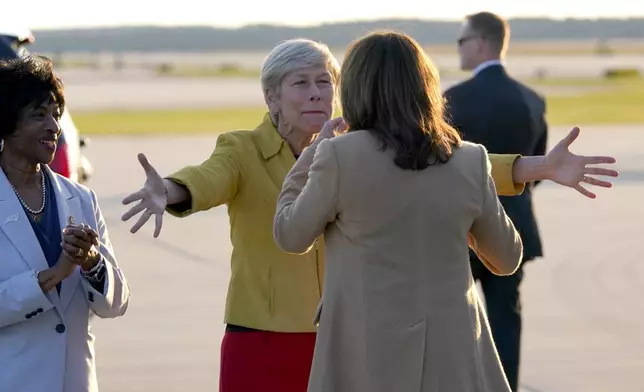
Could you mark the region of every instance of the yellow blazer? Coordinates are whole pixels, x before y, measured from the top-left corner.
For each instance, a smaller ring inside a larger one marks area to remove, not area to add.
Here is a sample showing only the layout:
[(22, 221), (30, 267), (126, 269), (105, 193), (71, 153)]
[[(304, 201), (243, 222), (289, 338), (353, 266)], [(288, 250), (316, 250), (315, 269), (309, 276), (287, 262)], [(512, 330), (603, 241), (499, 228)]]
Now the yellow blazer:
[[(232, 247), (231, 276), (226, 303), (225, 322), (246, 327), (279, 332), (316, 332), (313, 319), (321, 294), (324, 269), (324, 241), (321, 236), (310, 251), (301, 255), (288, 254), (281, 251), (274, 242), (272, 229), (277, 200), (284, 179), (295, 162), (294, 156), (290, 148), (280, 135), (267, 114), (261, 124), (254, 131), (234, 131), (222, 134), (218, 137), (215, 150), (209, 158), (200, 165), (185, 167), (167, 178), (187, 187), (192, 197), (191, 205), (169, 207), (167, 212), (179, 218), (224, 204), (228, 206)], [(498, 195), (514, 195), (522, 192), (523, 186), (512, 182), (512, 165), (519, 155), (489, 155)]]

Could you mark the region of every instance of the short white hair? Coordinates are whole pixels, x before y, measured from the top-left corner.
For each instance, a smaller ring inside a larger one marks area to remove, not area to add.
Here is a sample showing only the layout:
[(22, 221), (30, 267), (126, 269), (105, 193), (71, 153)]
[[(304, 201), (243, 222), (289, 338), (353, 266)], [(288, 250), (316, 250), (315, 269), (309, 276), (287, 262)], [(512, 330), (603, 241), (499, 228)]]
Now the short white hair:
[(340, 69), (338, 62), (329, 49), (327, 45), (303, 38), (297, 38), (285, 41), (276, 46), (265, 59), (261, 71), (260, 77), (263, 93), (266, 94), (269, 90), (277, 92), (284, 78), (290, 73), (297, 70), (310, 67), (319, 66), (327, 68), (331, 76), (333, 83), (337, 85)]

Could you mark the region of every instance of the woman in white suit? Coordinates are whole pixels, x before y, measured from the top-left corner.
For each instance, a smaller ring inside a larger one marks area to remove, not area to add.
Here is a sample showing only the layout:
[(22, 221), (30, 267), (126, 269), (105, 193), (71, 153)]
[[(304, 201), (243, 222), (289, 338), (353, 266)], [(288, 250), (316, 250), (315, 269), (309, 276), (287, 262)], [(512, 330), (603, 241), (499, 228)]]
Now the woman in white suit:
[(59, 120), (64, 108), (64, 97), (61, 83), (54, 74), (51, 61), (40, 57), (29, 57), (0, 63), (0, 359), (0, 390), (10, 392), (98, 392), (94, 355), (94, 337), (90, 331), (91, 317), (111, 318), (124, 315), (131, 294), (123, 273), (118, 267), (110, 242), (106, 226), (93, 191), (54, 173), (47, 166), (53, 159), (60, 133)]

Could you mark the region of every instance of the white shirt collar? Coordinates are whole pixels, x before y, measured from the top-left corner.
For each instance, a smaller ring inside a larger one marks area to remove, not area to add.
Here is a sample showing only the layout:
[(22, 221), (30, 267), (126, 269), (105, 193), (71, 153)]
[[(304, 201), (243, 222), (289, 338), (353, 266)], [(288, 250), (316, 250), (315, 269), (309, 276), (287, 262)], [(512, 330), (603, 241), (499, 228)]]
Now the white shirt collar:
[(473, 75), (475, 76), (483, 70), (491, 66), (498, 65), (503, 65), (503, 62), (500, 60), (490, 60), (482, 63), (477, 66), (473, 71)]

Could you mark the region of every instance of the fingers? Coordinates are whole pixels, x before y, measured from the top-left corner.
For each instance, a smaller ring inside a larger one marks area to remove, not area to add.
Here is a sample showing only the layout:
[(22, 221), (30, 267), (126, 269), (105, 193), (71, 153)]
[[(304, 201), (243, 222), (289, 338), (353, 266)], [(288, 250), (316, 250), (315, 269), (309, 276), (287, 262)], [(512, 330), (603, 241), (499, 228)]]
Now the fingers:
[(342, 117), (337, 117), (337, 118), (330, 120), (327, 123), (330, 128), (334, 129), (342, 124), (344, 121)]
[(588, 165), (591, 164), (611, 164), (616, 162), (616, 160), (614, 157), (602, 156), (584, 156), (583, 158), (584, 164)]
[(601, 187), (608, 188), (612, 187), (612, 183), (602, 180), (587, 176), (586, 175), (583, 181), (583, 182), (587, 183), (591, 185), (599, 186)]
[(91, 239), (83, 240), (78, 237), (74, 235), (69, 234), (63, 236), (62, 240), (62, 245), (71, 246), (73, 248), (64, 248), (67, 249), (71, 249), (71, 253), (77, 252), (78, 247), (79, 248), (86, 252), (90, 250), (93, 245), (93, 241)]
[(70, 253), (70, 252), (64, 249), (63, 250), (63, 254), (65, 254), (68, 264), (67, 268), (75, 268), (75, 266), (80, 266), (82, 267), (86, 261), (85, 260), (86, 256), (84, 255), (80, 258), (74, 254), (75, 252)]
[(135, 201), (143, 199), (146, 193), (146, 189), (142, 189), (138, 191), (129, 195), (122, 200), (123, 205), (127, 205)]
[[(62, 245), (62, 249), (63, 251), (66, 255), (69, 260), (75, 264), (81, 265), (81, 262), (79, 259), (78, 253), (78, 249), (82, 249), (80, 248), (65, 242)], [(83, 256), (87, 253), (84, 249), (83, 252), (84, 252)]]
[(578, 184), (573, 188), (575, 189), (580, 193), (585, 196), (589, 198), (594, 199), (596, 198), (596, 195), (593, 193), (589, 191), (579, 184)]
[(160, 234), (162, 227), (163, 219), (163, 215), (161, 214), (156, 214), (155, 219), (155, 226), (154, 235), (153, 233), (154, 238), (157, 238)]
[(147, 222), (152, 214), (149, 210), (146, 210), (140, 217), (137, 222), (133, 225), (130, 231), (130, 232), (134, 234), (135, 233)]
[(341, 126), (344, 122), (344, 121), (342, 117), (337, 117), (337, 118), (327, 121), (324, 125), (322, 129), (322, 131), (330, 132)]
[(98, 246), (100, 242), (99, 239), (99, 235), (94, 229), (89, 226), (85, 224), (79, 225), (72, 225), (68, 226), (63, 230), (63, 234), (72, 235), (83, 241), (90, 243), (94, 245)]
[(122, 217), (122, 221), (126, 221), (128, 220), (142, 211), (146, 209), (145, 204), (141, 201), (140, 203), (133, 207), (125, 213), (124, 213)]
[(342, 131), (346, 131), (344, 130), (348, 129), (348, 125), (345, 121), (344, 118), (341, 117), (340, 119), (341, 119), (340, 123), (337, 126), (338, 130)]
[(348, 127), (348, 126), (343, 120), (335, 129), (335, 133), (339, 135), (347, 131)]
[(88, 226), (85, 226), (84, 230), (90, 237), (92, 241), (92, 242), (95, 246), (99, 246), (100, 242), (99, 239), (99, 235), (95, 230)]
[(148, 177), (151, 175), (156, 175), (157, 173), (153, 166), (150, 164), (147, 158), (143, 153), (139, 153), (137, 156), (138, 159), (145, 172)]
[(555, 148), (561, 146), (559, 145), (563, 145), (567, 148), (568, 147), (576, 140), (580, 133), (580, 129), (578, 127), (574, 127), (569, 133), (569, 134), (560, 141)]
[[(86, 262), (92, 251), (92, 248), (90, 244), (90, 249), (86, 249), (82, 246), (67, 242), (64, 242), (61, 244), (62, 248), (62, 252), (68, 262), (72, 264), (82, 266)], [(79, 250), (81, 251), (79, 254)]]
[(585, 174), (598, 175), (604, 176), (617, 177), (619, 174), (619, 172), (615, 170), (593, 167), (587, 167), (584, 172)]
[(84, 242), (89, 243), (93, 243), (93, 241), (96, 237), (89, 233), (86, 228), (82, 227), (67, 227), (63, 230), (64, 238), (68, 238), (67, 237)]
[(90, 241), (91, 240), (99, 237), (98, 233), (92, 228), (86, 224), (79, 225), (69, 225), (62, 231), (66, 234), (72, 234), (84, 240)]

